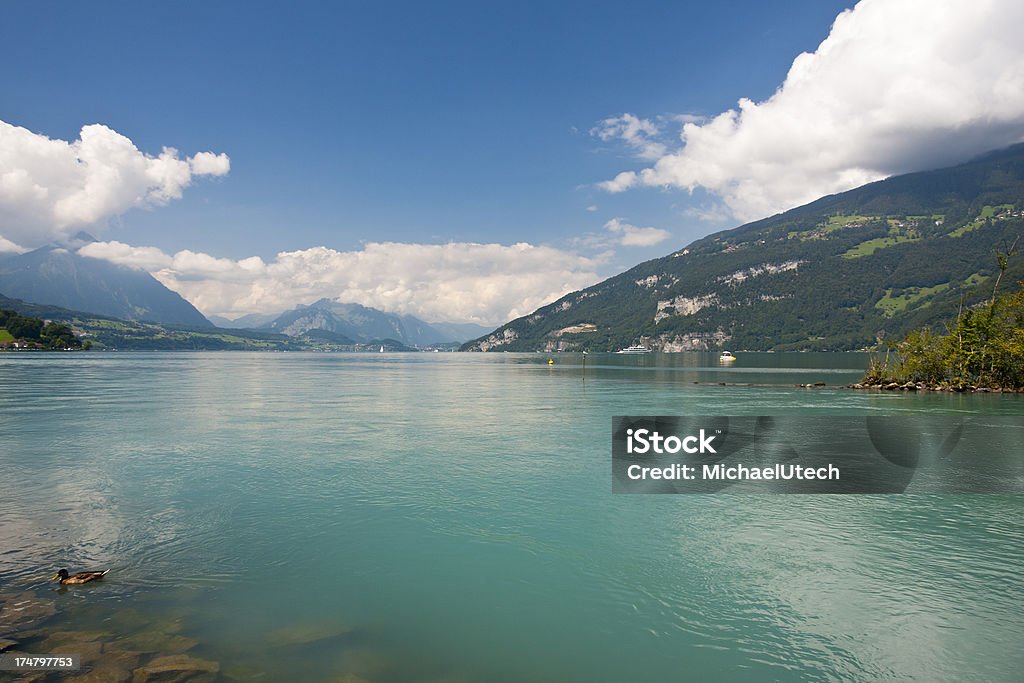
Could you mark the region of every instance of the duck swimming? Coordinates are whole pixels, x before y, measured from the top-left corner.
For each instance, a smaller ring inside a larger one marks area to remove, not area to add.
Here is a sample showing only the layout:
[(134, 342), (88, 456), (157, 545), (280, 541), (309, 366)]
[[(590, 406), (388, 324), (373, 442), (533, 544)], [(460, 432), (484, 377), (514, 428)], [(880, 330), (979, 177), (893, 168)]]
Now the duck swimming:
[(67, 569), (62, 569), (49, 580), (58, 580), (60, 584), (64, 585), (73, 584), (84, 584), (102, 578), (111, 570), (107, 569), (102, 571), (86, 571), (77, 573), (73, 575), (69, 575)]

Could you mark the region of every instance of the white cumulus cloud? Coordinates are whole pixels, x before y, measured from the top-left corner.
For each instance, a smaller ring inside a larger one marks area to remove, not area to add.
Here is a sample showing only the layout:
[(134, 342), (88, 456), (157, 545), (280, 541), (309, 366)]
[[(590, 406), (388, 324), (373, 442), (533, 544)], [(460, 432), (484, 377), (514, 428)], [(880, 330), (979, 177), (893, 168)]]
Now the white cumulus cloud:
[(604, 224), (606, 230), (616, 235), (619, 243), (623, 246), (634, 246), (647, 247), (656, 245), (672, 237), (669, 231), (653, 227), (638, 227), (628, 223), (619, 218), (613, 218)]
[(659, 126), (653, 121), (641, 118), (633, 114), (627, 113), (620, 116), (609, 117), (590, 130), (590, 134), (604, 141), (620, 139), (633, 149), (639, 158), (646, 160), (656, 160), (665, 154), (667, 150), (666, 146), (655, 138), (661, 133)]
[(369, 306), (391, 312), (411, 314), (430, 321), (461, 321), (495, 325), (525, 314), (570, 292), (591, 285), (600, 279), (597, 274), (601, 258), (589, 258), (551, 247), (519, 243), (510, 245), (466, 243), (430, 244), (390, 243), (368, 243), (359, 251), (338, 251), (322, 246), (280, 253), (269, 263), (256, 256), (236, 261), (186, 250), (170, 255), (155, 247), (139, 247), (114, 241), (89, 243), (77, 253), (147, 270), (168, 287), (181, 294), (204, 313), (232, 318), (255, 312), (273, 312), (327, 298)]
[(207, 175), (220, 176), (227, 175), (230, 170), (230, 158), (224, 153), (216, 154), (209, 152), (199, 152), (189, 159), (190, 169), (194, 175)]
[[(738, 107), (704, 121), (685, 122), (681, 135), (682, 146), (660, 156), (652, 165), (639, 171), (624, 171), (598, 186), (612, 193), (640, 186), (703, 188), (717, 195), (735, 217), (749, 221), (890, 175), (955, 163), (977, 154), (1024, 140), (1024, 44), (1019, 35), (1024, 22), (1024, 3), (1015, 0), (864, 0), (837, 17), (828, 36), (815, 51), (796, 57), (783, 84), (763, 102), (741, 99)], [(635, 147), (630, 137), (645, 139), (648, 134), (639, 117), (628, 115), (601, 124)]]
[(67, 237), (83, 227), (102, 228), (105, 221), (130, 209), (159, 206), (180, 198), (195, 176), (223, 176), (231, 170), (228, 155), (203, 152), (181, 159), (177, 150), (165, 146), (157, 157), (139, 151), (130, 139), (101, 124), (83, 125), (79, 139), (71, 142), (55, 139), (0, 121), (0, 236), (20, 245), (31, 247)]

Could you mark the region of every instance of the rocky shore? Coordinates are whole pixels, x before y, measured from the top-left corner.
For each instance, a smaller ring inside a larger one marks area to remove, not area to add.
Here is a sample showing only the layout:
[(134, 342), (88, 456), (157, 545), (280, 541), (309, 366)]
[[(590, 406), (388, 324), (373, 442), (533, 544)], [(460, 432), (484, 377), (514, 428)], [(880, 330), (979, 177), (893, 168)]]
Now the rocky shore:
[[(55, 600), (31, 591), (0, 594), (0, 651), (6, 658), (39, 655), (64, 654), (80, 656), (80, 669), (74, 672), (38, 671), (16, 674), (6, 672), (0, 673), (0, 679), (30, 683), (54, 680), (83, 683), (215, 683), (220, 675), (220, 663), (187, 654), (199, 641), (179, 634), (182, 626), (180, 620), (140, 624), (128, 632), (118, 632), (114, 630), (58, 630), (59, 611)], [(122, 609), (112, 620), (112, 624), (128, 621)]]
[[(838, 388), (858, 390), (889, 391), (922, 392), (971, 393), (978, 393), (1015, 394), (1024, 393), (1024, 389), (1019, 390), (996, 387), (987, 387), (971, 385), (940, 385), (917, 382), (908, 382), (902, 383), (896, 382), (863, 380), (862, 382), (843, 385), (830, 385), (824, 382), (806, 383), (799, 383), (791, 386), (808, 389), (825, 388)], [(771, 385), (742, 385), (746, 386), (773, 386)]]
[(907, 382), (903, 383), (878, 380), (865, 380), (859, 383), (848, 385), (848, 388), (887, 391), (909, 391), (916, 392), (920, 391), (964, 393), (1024, 393), (1024, 390), (1005, 389), (1000, 387), (987, 387), (963, 384), (951, 385), (928, 384), (921, 382)]
[[(62, 654), (80, 656), (80, 669), (72, 672), (62, 671), (0, 672), (0, 682), (47, 683), (51, 681), (74, 683), (211, 683), (260, 679), (266, 674), (250, 664), (223, 663), (194, 652), (204, 650), (199, 640), (188, 635), (185, 618), (173, 616), (157, 618), (132, 607), (115, 606), (99, 623), (103, 625), (97, 629), (74, 628), (58, 597), (30, 590), (0, 594), (0, 655), (6, 658)], [(332, 644), (348, 657), (365, 657), (365, 651), (348, 647), (355, 629), (335, 622), (289, 624), (270, 633), (259, 648), (283, 656), (307, 646)], [(346, 666), (339, 671), (326, 672), (322, 680), (334, 683), (373, 683)]]

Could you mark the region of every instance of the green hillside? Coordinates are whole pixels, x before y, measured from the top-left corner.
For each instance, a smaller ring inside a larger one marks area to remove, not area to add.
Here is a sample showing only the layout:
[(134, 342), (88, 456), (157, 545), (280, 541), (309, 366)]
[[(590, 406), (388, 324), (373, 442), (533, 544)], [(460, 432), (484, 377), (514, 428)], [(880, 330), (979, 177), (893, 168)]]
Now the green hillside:
[[(672, 351), (730, 348), (736, 350), (843, 350), (867, 348), (918, 327), (951, 318), (964, 298), (969, 305), (991, 296), (992, 280), (997, 268), (994, 252), (1024, 233), (1024, 144), (955, 167), (895, 177), (816, 201), (781, 214), (709, 236), (663, 258), (652, 260), (589, 288), (573, 293), (464, 346), (464, 350), (614, 350), (639, 342), (657, 350)], [(1024, 268), (1016, 262), (1004, 282), (1024, 280)]]
[(17, 344), (22, 348), (52, 350), (68, 350), (82, 348), (82, 343), (75, 335), (71, 327), (64, 323), (26, 316), (13, 309), (0, 308), (0, 345)]

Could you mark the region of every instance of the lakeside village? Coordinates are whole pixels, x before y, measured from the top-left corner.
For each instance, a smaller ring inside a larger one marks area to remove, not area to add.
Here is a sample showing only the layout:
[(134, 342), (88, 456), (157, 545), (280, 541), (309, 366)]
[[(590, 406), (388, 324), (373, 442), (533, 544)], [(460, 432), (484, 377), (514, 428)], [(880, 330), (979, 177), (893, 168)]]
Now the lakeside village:
[(0, 309), (0, 350), (7, 351), (69, 351), (88, 350), (91, 345), (88, 341), (83, 343), (75, 334), (69, 325), (49, 320), (23, 316), (12, 310)]

